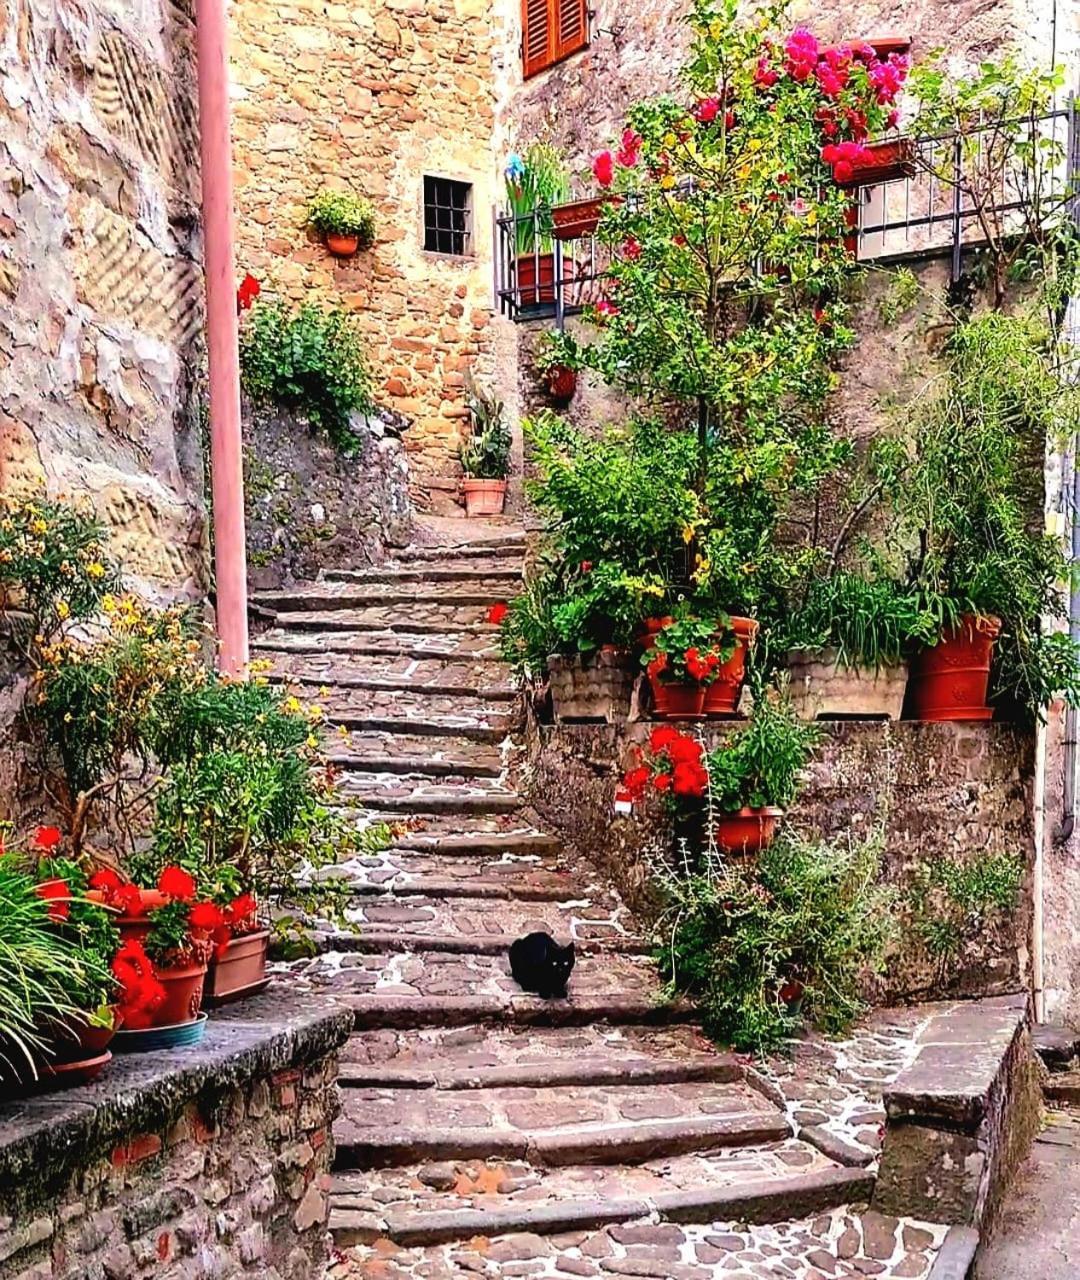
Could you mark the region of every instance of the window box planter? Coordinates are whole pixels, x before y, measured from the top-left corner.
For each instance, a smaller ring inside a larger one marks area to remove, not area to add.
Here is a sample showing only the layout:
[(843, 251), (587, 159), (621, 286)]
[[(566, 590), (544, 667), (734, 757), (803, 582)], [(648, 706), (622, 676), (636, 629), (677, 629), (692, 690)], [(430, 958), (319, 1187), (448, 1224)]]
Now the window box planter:
[(636, 674), (629, 651), (615, 646), (607, 646), (589, 657), (553, 655), (548, 660), (549, 680), (556, 720), (563, 723), (621, 723), (628, 719)]
[[(720, 666), (717, 678), (705, 689), (704, 715), (715, 717), (730, 717), (736, 715), (742, 687), (745, 680), (746, 658), (756, 636), (759, 626), (757, 620), (733, 615), (730, 619), (730, 628), (735, 638), (735, 648), (730, 658)], [(717, 632), (717, 640), (727, 639), (727, 632)]]
[(595, 234), (605, 205), (610, 204), (621, 204), (621, 198), (608, 195), (584, 199), (552, 207), (553, 233), (557, 239), (564, 241), (583, 238)]
[(507, 480), (478, 479), (465, 477), (462, 482), (463, 492), (467, 516), (472, 517), (500, 515), (504, 508), (507, 485)]
[(993, 711), (986, 703), (994, 644), (1001, 630), (1001, 622), (999, 618), (964, 615), (955, 629), (944, 634), (937, 645), (921, 650), (912, 661), (908, 689), (908, 712), (912, 719), (927, 721), (979, 721), (992, 719)]
[(852, 177), (847, 182), (837, 184), (844, 191), (911, 178), (916, 172), (916, 154), (914, 141), (909, 138), (897, 138), (878, 141), (867, 144), (868, 155), (854, 166)]
[(836, 649), (790, 651), (788, 656), (791, 701), (801, 719), (897, 719), (901, 717), (909, 671), (908, 662), (878, 669), (840, 665)]
[(657, 718), (676, 720), (699, 720), (703, 718), (706, 693), (705, 685), (695, 682), (666, 681), (649, 673), (649, 681), (653, 696), (655, 714)]
[(269, 929), (232, 937), (221, 954), (216, 954), (211, 960), (204, 985), (203, 1002), (206, 1007), (213, 1007), (239, 1000), (263, 990), (269, 982), (266, 971)]
[(736, 857), (753, 857), (771, 844), (775, 837), (778, 825), (784, 814), (784, 810), (774, 807), (744, 808), (736, 812), (720, 815), (715, 824), (714, 833), (717, 845), (724, 852)]

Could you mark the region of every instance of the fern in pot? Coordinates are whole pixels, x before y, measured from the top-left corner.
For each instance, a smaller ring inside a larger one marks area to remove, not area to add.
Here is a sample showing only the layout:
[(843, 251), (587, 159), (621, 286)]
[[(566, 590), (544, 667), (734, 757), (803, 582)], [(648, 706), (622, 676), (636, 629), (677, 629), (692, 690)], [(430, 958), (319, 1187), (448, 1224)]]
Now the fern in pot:
[(464, 474), (462, 485), (467, 515), (471, 517), (499, 515), (504, 509), (511, 450), (511, 434), (506, 421), (504, 404), (492, 393), (481, 390), (470, 378), (467, 388), (467, 402), (471, 423), (471, 434), (460, 450), (459, 455)]

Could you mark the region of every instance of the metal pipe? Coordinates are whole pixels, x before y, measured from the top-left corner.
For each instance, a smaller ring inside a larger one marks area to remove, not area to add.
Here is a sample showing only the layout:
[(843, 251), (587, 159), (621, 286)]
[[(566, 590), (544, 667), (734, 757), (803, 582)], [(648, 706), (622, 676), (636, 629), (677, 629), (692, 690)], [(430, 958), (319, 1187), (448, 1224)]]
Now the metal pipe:
[(227, 25), (223, 0), (196, 0), (200, 143), (209, 376), (212, 493), (215, 554), (217, 628), (220, 671), (235, 676), (245, 675), (248, 663), (247, 581), (237, 316), (233, 232), (233, 187), (228, 88)]

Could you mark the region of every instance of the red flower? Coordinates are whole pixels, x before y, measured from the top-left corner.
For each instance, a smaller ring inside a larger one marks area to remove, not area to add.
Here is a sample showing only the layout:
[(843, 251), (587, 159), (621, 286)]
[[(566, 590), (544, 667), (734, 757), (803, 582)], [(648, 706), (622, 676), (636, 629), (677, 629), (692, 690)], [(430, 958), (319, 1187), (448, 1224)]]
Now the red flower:
[(615, 158), (611, 150), (605, 150), (595, 156), (592, 163), (592, 171), (597, 182), (602, 186), (607, 187), (611, 185), (614, 179), (615, 163)]
[(639, 241), (633, 236), (629, 236), (623, 243), (621, 249), (621, 254), (622, 258), (628, 261), (637, 261), (642, 256), (642, 247)]
[(596, 305), (596, 312), (598, 316), (603, 319), (609, 319), (619, 315), (619, 308), (613, 303), (607, 299), (603, 299)]
[(223, 909), (210, 901), (195, 903), (190, 910), (188, 919), (190, 927), (194, 930), (204, 931), (208, 933), (221, 927), (225, 922), (226, 917)]
[(246, 273), (237, 291), (237, 307), (238, 313), (251, 307), (255, 299), (259, 296), (261, 289), (259, 283), (251, 274)]
[(494, 625), (500, 625), (509, 613), (509, 606), (502, 601), (491, 606), (487, 615), (487, 623)]
[(671, 789), (672, 783), (672, 775), (669, 773), (663, 773), (658, 775), (654, 779), (654, 787), (658, 792), (665, 793)]
[(258, 904), (255, 896), (249, 893), (239, 896), (230, 903), (225, 911), (225, 916), (228, 923), (235, 928), (252, 928), (256, 922), (258, 909)]
[(770, 64), (768, 56), (764, 54), (759, 58), (755, 73), (754, 84), (758, 89), (769, 89), (779, 81), (779, 74)]
[(160, 875), (157, 886), (160, 892), (169, 897), (182, 901), (190, 901), (194, 899), (196, 890), (195, 878), (178, 866), (173, 865), (165, 868)]
[(655, 676), (667, 669), (668, 665), (668, 657), (664, 652), (660, 652), (647, 664), (647, 671), (650, 676)]
[(675, 741), (681, 738), (679, 731), (670, 725), (660, 725), (652, 731), (650, 738), (650, 748), (655, 755), (665, 750)]
[[(618, 164), (625, 168), (632, 168), (637, 165), (643, 140), (641, 136), (633, 128), (628, 128), (622, 133), (621, 145), (615, 157)], [(608, 186), (611, 179), (605, 182), (597, 175), (599, 181)]]
[(34, 843), (37, 848), (48, 851), (56, 847), (62, 841), (62, 833), (56, 826), (42, 826), (37, 829), (34, 838)]
[(708, 773), (700, 763), (680, 762), (674, 766), (672, 778), (672, 789), (675, 795), (687, 798), (699, 798), (704, 795), (708, 782)]
[(154, 1014), (165, 999), (165, 990), (154, 974), (153, 966), (140, 942), (129, 939), (123, 943), (112, 962), (112, 971), (120, 987), (118, 1002), (121, 1020), (124, 1026), (130, 1029), (143, 1029), (152, 1025)]
[(584, 559), (580, 564), (580, 570), (583, 574), (587, 574), (591, 572), (593, 568), (593, 562)]
[(38, 896), (48, 903), (48, 915), (50, 920), (61, 921), (68, 917), (70, 909), (71, 890), (66, 882), (59, 879), (54, 879), (35, 886)]
[(647, 766), (640, 766), (624, 774), (623, 785), (632, 801), (638, 801), (642, 799), (651, 774)]
[(688, 735), (678, 735), (678, 737), (667, 746), (667, 754), (674, 765), (685, 764), (699, 765), (702, 757), (703, 749), (699, 742)]
[(88, 881), (89, 888), (101, 892), (107, 899), (112, 897), (121, 887), (124, 883), (118, 873), (111, 868), (102, 868), (91, 876)]
[(111, 895), (111, 903), (126, 915), (136, 917), (144, 914), (146, 905), (139, 888), (133, 884), (127, 883), (119, 886)]
[(701, 124), (711, 124), (718, 117), (721, 107), (721, 103), (719, 97), (713, 96), (698, 102), (693, 111), (694, 118)]

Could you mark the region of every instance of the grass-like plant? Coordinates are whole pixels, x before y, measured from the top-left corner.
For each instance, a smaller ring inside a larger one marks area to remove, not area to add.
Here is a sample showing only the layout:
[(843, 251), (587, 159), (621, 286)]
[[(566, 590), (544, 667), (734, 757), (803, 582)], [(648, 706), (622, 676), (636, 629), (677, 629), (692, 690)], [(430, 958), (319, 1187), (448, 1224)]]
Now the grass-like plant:
[(784, 690), (764, 687), (758, 682), (749, 721), (706, 758), (712, 807), (720, 814), (736, 812), (743, 808), (775, 807), (785, 809), (795, 800), (801, 777), (820, 735), (817, 727), (800, 720)]
[(569, 193), (569, 180), (562, 154), (551, 144), (537, 142), (532, 144), (520, 155), (511, 155), (505, 170), (507, 203), (515, 219), (515, 244), (518, 253), (522, 255), (538, 252), (550, 252), (553, 244), (551, 207), (567, 201)]
[(357, 236), (359, 248), (367, 248), (374, 242), (376, 227), (375, 207), (366, 198), (347, 191), (323, 189), (312, 200), (308, 208), (307, 223), (321, 235)]

